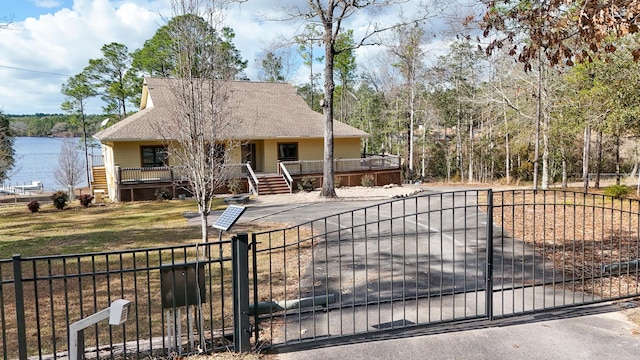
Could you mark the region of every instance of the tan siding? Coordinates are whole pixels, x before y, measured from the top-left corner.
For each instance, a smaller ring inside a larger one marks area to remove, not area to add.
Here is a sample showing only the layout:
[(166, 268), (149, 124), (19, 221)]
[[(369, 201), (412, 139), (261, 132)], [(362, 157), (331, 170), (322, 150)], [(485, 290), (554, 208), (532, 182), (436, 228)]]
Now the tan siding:
[(264, 171), (265, 165), (265, 148), (264, 141), (262, 140), (257, 140), (256, 142), (255, 140), (256, 146), (256, 163), (253, 167), (258, 171)]
[[(314, 139), (272, 139), (264, 141), (264, 149), (261, 151), (264, 155), (264, 172), (273, 172), (277, 171), (277, 143), (298, 143), (298, 156), (299, 160), (322, 160), (324, 153), (324, 140), (316, 138)], [(360, 158), (361, 154), (359, 138), (350, 138), (346, 139), (334, 139), (334, 157), (337, 159), (349, 159)]]
[(361, 140), (358, 138), (342, 138), (338, 139), (334, 139), (334, 155), (335, 159), (356, 159), (361, 157)]
[(277, 141), (271, 139), (264, 141), (264, 172), (277, 172)]
[(323, 139), (301, 139), (298, 143), (298, 154), (299, 160), (323, 160)]
[[(163, 144), (159, 142), (151, 142), (147, 141), (145, 142), (122, 142), (114, 144), (114, 163), (121, 167), (142, 167), (141, 156), (141, 146), (159, 146)], [(169, 162), (170, 165), (177, 165), (173, 163), (170, 157)]]
[(113, 143), (103, 143), (102, 146), (103, 162), (104, 162), (106, 178), (108, 191), (109, 199), (113, 201), (117, 200), (116, 196), (117, 190), (116, 178), (113, 158), (114, 158)]

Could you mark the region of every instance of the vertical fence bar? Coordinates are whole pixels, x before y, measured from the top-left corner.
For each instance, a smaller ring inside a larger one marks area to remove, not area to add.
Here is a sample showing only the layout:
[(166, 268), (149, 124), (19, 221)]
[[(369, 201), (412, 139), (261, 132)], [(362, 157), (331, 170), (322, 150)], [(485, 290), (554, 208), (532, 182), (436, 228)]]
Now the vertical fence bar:
[(253, 315), (254, 343), (257, 345), (259, 341), (259, 334), (260, 330), (259, 321), (259, 315), (258, 306), (259, 300), (258, 285), (259, 287), (258, 278), (258, 272), (257, 249), (257, 241), (256, 234), (252, 233), (251, 242), (250, 247), (252, 259), (252, 270), (253, 298), (253, 302), (255, 310)]
[(250, 341), (251, 333), (249, 319), (249, 290), (248, 281), (249, 283), (248, 270), (248, 234), (240, 234), (232, 238), (232, 247), (233, 277), (232, 281), (233, 287), (233, 310), (234, 352), (246, 352), (250, 350)]
[(14, 285), (16, 309), (17, 333), (18, 341), (19, 359), (23, 360), (27, 360), (27, 345), (25, 315), (24, 292), (22, 279), (21, 256), (18, 254), (12, 255), (14, 276)]
[(486, 241), (486, 265), (485, 282), (486, 280), (485, 289), (485, 302), (486, 310), (485, 308), (486, 315), (489, 320), (493, 320), (493, 193), (491, 189), (489, 189), (487, 195), (488, 205), (487, 203)]

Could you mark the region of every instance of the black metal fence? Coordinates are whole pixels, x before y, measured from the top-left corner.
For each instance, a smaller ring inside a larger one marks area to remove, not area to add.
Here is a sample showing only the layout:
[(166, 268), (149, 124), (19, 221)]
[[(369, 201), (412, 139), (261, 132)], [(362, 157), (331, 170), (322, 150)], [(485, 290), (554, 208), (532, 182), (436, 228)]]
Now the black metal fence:
[(30, 356), (41, 358), (67, 355), (69, 325), (106, 307), (115, 299), (124, 298), (133, 302), (128, 322), (116, 328), (100, 323), (84, 330), (86, 357), (147, 357), (151, 354), (186, 353), (227, 349), (242, 351), (254, 347), (263, 348), (463, 320), (488, 319), (639, 296), (640, 204), (634, 200), (618, 200), (607, 196), (558, 191), (506, 191), (476, 190), (428, 194), (394, 200), (281, 229), (235, 237), (233, 241), (196, 245), (100, 253), (0, 260), (1, 351), (5, 359)]
[(508, 191), (474, 190), (424, 195), (396, 200), (335, 215), (282, 230), (253, 234), (255, 258), (269, 259), (254, 265), (254, 302), (261, 304), (253, 312), (256, 325), (255, 339), (274, 347), (318, 340), (471, 319), (490, 319), (612, 300), (640, 295), (638, 284), (640, 213), (639, 203), (634, 200), (618, 200), (607, 196), (557, 191)]
[(2, 336), (1, 342), (3, 358), (53, 358), (68, 355), (68, 333), (70, 324), (106, 308), (116, 299), (124, 298), (132, 302), (128, 321), (122, 326), (112, 327), (103, 321), (84, 330), (84, 343), (87, 357), (104, 358), (141, 357), (147, 357), (151, 354), (190, 353), (206, 350), (228, 349), (232, 335), (231, 241), (223, 241), (209, 244), (87, 254), (23, 258), (18, 255), (9, 260), (0, 260), (0, 306), (2, 310), (0, 321)]

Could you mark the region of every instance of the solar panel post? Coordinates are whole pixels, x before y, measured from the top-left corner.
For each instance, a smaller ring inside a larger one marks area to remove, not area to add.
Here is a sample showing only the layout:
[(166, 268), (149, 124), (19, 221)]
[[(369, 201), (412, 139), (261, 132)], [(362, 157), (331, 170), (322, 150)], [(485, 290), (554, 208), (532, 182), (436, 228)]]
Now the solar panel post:
[(213, 225), (213, 227), (222, 231), (228, 231), (236, 222), (246, 209), (246, 207), (235, 205), (229, 205), (227, 208), (216, 221)]

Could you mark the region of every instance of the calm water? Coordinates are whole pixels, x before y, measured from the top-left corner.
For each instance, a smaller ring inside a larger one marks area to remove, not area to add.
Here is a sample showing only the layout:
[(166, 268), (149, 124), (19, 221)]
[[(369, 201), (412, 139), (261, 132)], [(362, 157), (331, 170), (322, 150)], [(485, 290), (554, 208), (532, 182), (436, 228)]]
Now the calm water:
[[(84, 152), (81, 146), (81, 138), (25, 137), (15, 137), (14, 147), (16, 154), (16, 165), (9, 175), (9, 180), (5, 181), (4, 185), (23, 185), (30, 184), (34, 181), (42, 181), (45, 191), (51, 191), (57, 189), (64, 188), (56, 183), (53, 173), (58, 164), (58, 156), (61, 148), (64, 142), (71, 142), (79, 146), (80, 156), (82, 162)], [(100, 154), (100, 149), (93, 149), (94, 154)], [(79, 186), (87, 186), (86, 181)], [(91, 155), (91, 148), (88, 153)]]

